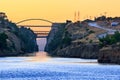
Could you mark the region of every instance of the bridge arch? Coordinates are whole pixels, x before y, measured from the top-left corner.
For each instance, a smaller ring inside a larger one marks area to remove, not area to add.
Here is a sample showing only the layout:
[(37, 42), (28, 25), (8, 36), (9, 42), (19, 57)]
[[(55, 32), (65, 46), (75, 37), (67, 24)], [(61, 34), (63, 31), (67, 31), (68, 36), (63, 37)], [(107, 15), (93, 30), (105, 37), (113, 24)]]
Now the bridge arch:
[(52, 24), (54, 22), (44, 19), (25, 19), (23, 20), (18, 22), (15, 24), (19, 24), (27, 21), (38, 20), (47, 22)]

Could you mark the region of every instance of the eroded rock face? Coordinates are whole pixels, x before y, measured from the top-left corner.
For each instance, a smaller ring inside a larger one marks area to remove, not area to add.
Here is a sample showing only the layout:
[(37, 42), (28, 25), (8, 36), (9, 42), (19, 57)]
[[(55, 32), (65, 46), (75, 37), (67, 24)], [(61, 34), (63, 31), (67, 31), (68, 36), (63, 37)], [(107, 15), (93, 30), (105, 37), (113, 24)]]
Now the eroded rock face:
[(71, 44), (71, 46), (58, 50), (54, 52), (55, 53), (51, 55), (54, 55), (64, 57), (73, 57), (80, 58), (93, 59), (97, 59), (98, 58), (99, 46), (96, 44), (79, 44), (81, 45), (73, 46)]
[[(21, 43), (20, 45), (21, 41), (14, 33), (7, 31), (3, 29), (1, 29), (1, 31), (4, 30), (2, 33), (3, 33), (8, 37), (5, 42), (2, 43), (7, 45), (5, 46), (7, 47), (2, 46), (0, 50), (0, 56), (9, 56), (14, 55), (12, 56), (16, 55), (21, 52)], [(0, 32), (0, 34), (1, 34), (1, 33)], [(4, 37), (4, 36), (3, 35), (3, 37)], [(2, 47), (3, 47), (3, 48), (2, 49)]]
[(23, 51), (25, 52), (29, 52), (30, 53), (36, 51), (38, 51), (38, 47), (36, 41), (36, 37), (37, 37), (32, 30), (22, 27), (19, 29), (20, 34), (19, 32), (19, 38), (21, 39), (22, 43), (22, 45), (21, 46)]
[(47, 43), (45, 47), (45, 51), (49, 52), (50, 54), (52, 52), (59, 47), (62, 41), (63, 36), (65, 27), (65, 24), (63, 23), (54, 23), (52, 26), (52, 28), (47, 38)]
[(22, 27), (20, 28), (17, 27), (17, 25), (11, 22), (10, 22), (7, 20), (2, 19), (4, 23), (5, 24), (0, 23), (0, 38), (1, 36), (0, 43), (0, 57), (3, 56), (18, 56), (23, 55), (23, 56), (29, 53), (35, 52), (38, 51), (38, 45), (37, 47), (36, 36), (37, 38), (36, 34), (33, 34), (35, 33), (31, 30), (27, 28)]
[(99, 63), (111, 63), (120, 64), (120, 47), (118, 46), (114, 46), (114, 48), (112, 47), (107, 47), (100, 50), (98, 60)]

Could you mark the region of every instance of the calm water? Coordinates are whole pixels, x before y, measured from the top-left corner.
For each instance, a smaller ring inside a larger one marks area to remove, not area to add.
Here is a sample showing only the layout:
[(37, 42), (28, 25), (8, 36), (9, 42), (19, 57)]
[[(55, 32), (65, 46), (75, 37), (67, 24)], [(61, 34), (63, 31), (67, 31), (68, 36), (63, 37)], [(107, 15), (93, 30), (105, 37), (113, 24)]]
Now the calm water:
[[(97, 60), (88, 60), (73, 58), (52, 58), (47, 56), (47, 53), (44, 52), (40, 52), (36, 53), (36, 56), (32, 57), (10, 57), (0, 58), (0, 80), (120, 80), (120, 66), (118, 65), (111, 65), (103, 64), (105, 65), (99, 64), (98, 65)], [(40, 46), (41, 46), (40, 51), (42, 51), (44, 48), (44, 44), (42, 44), (46, 41), (43, 41), (46, 39), (37, 39)], [(40, 43), (40, 42), (44, 42), (42, 43)]]

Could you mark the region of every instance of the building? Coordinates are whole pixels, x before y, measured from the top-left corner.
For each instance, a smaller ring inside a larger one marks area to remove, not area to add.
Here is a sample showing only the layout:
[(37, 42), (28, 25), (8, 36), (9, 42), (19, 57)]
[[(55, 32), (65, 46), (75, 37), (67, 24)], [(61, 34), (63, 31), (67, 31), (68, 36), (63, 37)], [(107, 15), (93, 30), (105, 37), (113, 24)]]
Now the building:
[(119, 24), (119, 22), (113, 22), (112, 21), (111, 26), (118, 26)]

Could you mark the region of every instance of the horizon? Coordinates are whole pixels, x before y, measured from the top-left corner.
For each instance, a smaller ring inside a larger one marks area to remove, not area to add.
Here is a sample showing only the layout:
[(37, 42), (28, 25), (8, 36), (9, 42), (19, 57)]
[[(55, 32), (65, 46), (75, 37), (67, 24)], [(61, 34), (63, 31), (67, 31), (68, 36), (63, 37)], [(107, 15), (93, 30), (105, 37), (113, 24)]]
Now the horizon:
[(112, 17), (119, 16), (120, 12), (120, 11), (118, 11), (120, 8), (119, 4), (120, 2), (119, 0), (114, 0), (116, 1), (111, 0), (107, 1), (101, 0), (59, 0), (61, 1), (53, 0), (52, 1), (46, 0), (41, 0), (43, 1), (38, 0), (32, 1), (34, 0), (11, 0), (13, 1), (5, 0), (1, 0), (0, 3), (1, 7), (0, 8), (1, 12), (5, 12), (8, 17), (8, 19), (12, 21), (13, 22), (17, 22), (25, 19), (32, 18), (40, 18), (49, 20), (55, 22), (63, 22), (67, 20), (70, 20), (74, 21), (74, 16), (76, 11), (76, 15), (79, 12), (80, 17), (77, 17), (81, 19), (79, 20), (83, 20), (89, 18), (94, 19), (92, 18), (97, 17), (101, 15), (106, 15), (107, 17), (111, 16)]

